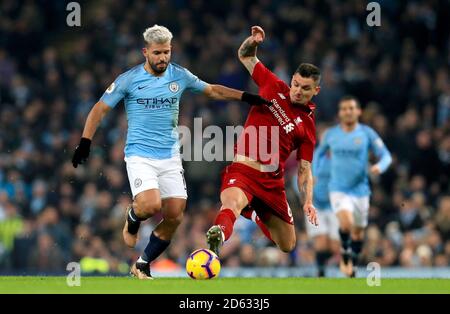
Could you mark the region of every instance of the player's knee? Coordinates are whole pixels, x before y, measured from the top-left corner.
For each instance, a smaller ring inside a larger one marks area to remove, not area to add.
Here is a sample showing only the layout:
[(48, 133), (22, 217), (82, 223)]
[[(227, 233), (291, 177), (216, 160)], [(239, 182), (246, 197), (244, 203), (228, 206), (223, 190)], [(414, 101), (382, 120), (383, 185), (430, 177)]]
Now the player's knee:
[(340, 227), (339, 227), (342, 232), (349, 233), (352, 231), (352, 223), (351, 225), (350, 221), (343, 221), (340, 223)]
[(294, 238), (293, 240), (285, 241), (282, 242), (278, 244), (279, 247), (281, 251), (286, 252), (284, 253), (289, 253), (295, 250), (296, 246), (296, 241)]
[(362, 228), (356, 228), (354, 227), (351, 232), (351, 237), (353, 241), (362, 241), (364, 238), (364, 229)]
[(347, 225), (343, 224), (341, 224), (339, 228), (341, 232), (349, 234), (350, 232), (351, 234), (351, 227)]
[(244, 207), (245, 207), (243, 201), (242, 203), (239, 199), (233, 198), (228, 198), (222, 202), (222, 208), (226, 208), (230, 209), (235, 213), (239, 211)]
[(227, 208), (232, 210), (237, 214), (239, 214), (242, 209), (248, 204), (247, 199), (244, 193), (241, 191), (235, 188), (231, 188), (226, 190), (221, 193), (221, 197), (222, 208)]
[(328, 240), (326, 235), (319, 235), (314, 238), (314, 248), (316, 251), (320, 251), (325, 250), (328, 248)]
[(141, 200), (136, 201), (136, 207), (135, 205), (136, 214), (140, 217), (147, 217), (145, 218), (151, 217), (161, 210), (161, 201), (159, 200), (145, 200), (139, 199)]
[(341, 231), (348, 233), (350, 233), (352, 230), (353, 221), (349, 217), (343, 216), (341, 216), (339, 222), (339, 227)]

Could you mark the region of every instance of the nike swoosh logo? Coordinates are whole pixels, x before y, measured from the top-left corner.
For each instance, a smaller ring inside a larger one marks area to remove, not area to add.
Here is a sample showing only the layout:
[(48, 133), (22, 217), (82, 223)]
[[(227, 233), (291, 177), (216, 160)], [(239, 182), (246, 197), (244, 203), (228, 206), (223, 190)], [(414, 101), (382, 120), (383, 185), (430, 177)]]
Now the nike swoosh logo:
[(139, 91), (140, 90), (148, 86), (148, 85), (144, 86), (138, 86)]

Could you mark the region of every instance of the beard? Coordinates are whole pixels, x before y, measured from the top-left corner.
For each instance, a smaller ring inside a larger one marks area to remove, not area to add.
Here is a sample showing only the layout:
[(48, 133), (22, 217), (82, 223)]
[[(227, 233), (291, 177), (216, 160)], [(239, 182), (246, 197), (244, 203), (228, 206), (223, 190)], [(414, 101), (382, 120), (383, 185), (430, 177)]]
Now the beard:
[(293, 100), (293, 98), (291, 98), (291, 103), (295, 105), (306, 105), (308, 103), (307, 99), (304, 98), (299, 100)]
[[(149, 64), (152, 69), (155, 73), (162, 74), (167, 69), (168, 63), (162, 62), (164, 63), (153, 64), (149, 62)], [(161, 66), (161, 64), (165, 65), (163, 67), (159, 67), (160, 64)]]

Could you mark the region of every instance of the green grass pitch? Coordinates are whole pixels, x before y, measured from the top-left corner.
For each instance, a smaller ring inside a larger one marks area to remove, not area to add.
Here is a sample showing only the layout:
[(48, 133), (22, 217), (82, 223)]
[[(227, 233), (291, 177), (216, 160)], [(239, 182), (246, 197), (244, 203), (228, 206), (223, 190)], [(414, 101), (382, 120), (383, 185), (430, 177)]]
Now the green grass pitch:
[(66, 277), (14, 277), (6, 276), (0, 278), (0, 293), (97, 293), (143, 293), (166, 294), (170, 293), (185, 294), (256, 294), (260, 293), (273, 294), (324, 293), (365, 293), (369, 294), (384, 293), (450, 293), (450, 279), (381, 279), (381, 286), (368, 286), (364, 278), (349, 279), (343, 278), (232, 278), (222, 278), (202, 281), (185, 278), (160, 278), (144, 281), (128, 277), (81, 277), (81, 287), (68, 287), (66, 281)]

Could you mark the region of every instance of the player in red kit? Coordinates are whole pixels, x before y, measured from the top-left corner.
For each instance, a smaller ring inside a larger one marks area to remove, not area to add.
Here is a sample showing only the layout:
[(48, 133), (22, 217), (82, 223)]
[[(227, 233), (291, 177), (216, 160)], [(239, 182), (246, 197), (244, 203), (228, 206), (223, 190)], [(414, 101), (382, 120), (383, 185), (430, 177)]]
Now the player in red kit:
[(270, 105), (252, 106), (243, 131), (237, 142), (233, 164), (226, 167), (222, 175), (221, 198), (222, 205), (213, 225), (207, 232), (207, 241), (210, 249), (218, 254), (221, 245), (231, 236), (236, 218), (240, 215), (255, 221), (267, 237), (271, 240), (284, 252), (291, 252), (296, 246), (296, 234), (291, 210), (286, 199), (284, 176), (284, 164), (292, 151), (297, 150), (299, 190), (305, 194), (304, 210), (310, 223), (318, 225), (316, 210), (312, 204), (313, 182), (311, 163), (316, 140), (315, 135), (314, 105), (310, 100), (320, 92), (320, 70), (312, 64), (301, 64), (292, 77), (291, 88), (264, 66), (256, 56), (257, 46), (263, 42), (265, 35), (261, 27), (255, 25), (252, 29), (252, 35), (243, 42), (238, 52), (239, 58), (249, 72), (259, 88), (259, 95), (270, 101)]

